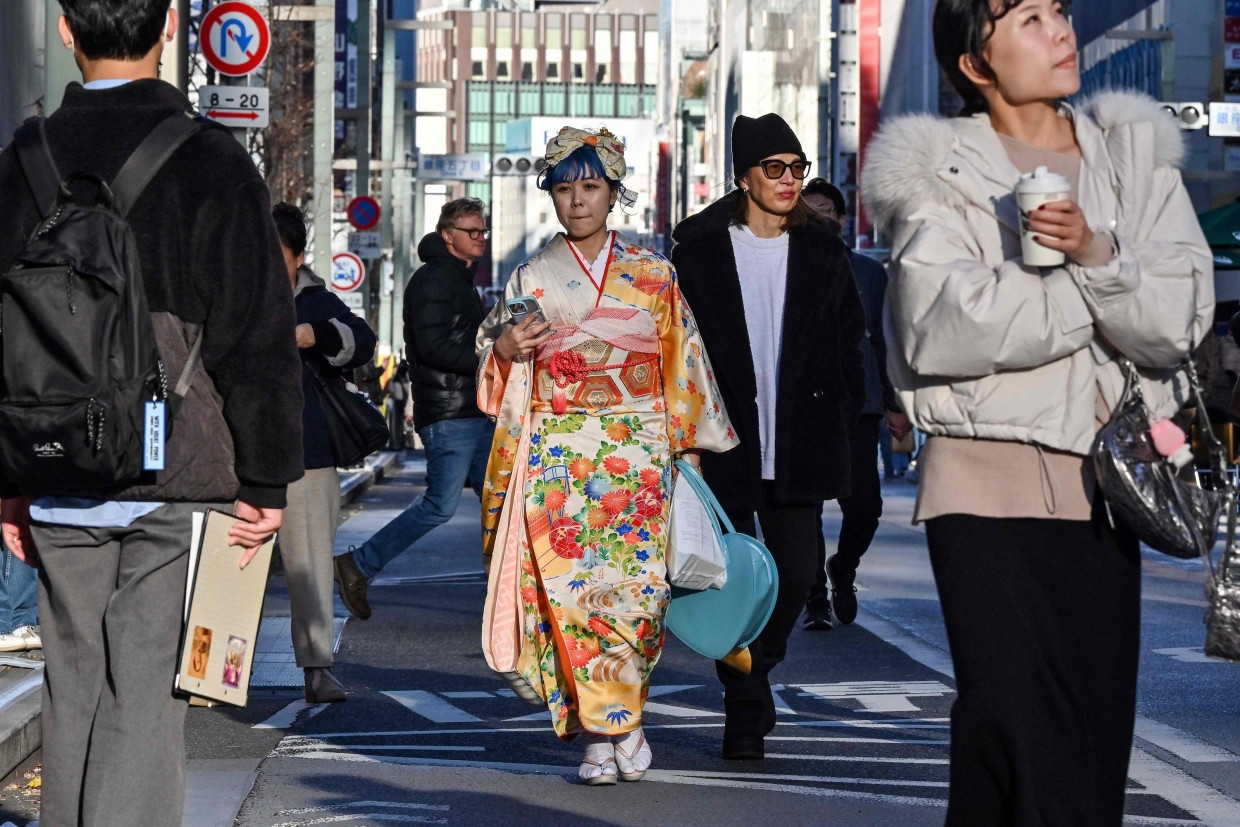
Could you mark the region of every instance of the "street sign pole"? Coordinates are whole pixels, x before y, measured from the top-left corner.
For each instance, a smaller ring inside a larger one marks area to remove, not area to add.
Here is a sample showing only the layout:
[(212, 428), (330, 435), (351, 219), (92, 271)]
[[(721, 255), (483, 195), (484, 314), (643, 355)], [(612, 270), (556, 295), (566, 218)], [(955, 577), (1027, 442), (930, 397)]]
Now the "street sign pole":
[(315, 61), (313, 79), (314, 102), (313, 137), (313, 215), (314, 238), (313, 243), (314, 263), (321, 271), (331, 267), (332, 200), (333, 188), (332, 156), (334, 116), (334, 18), (335, 0), (316, 0), (315, 6), (332, 10), (313, 22)]
[[(381, 170), (381, 187), (380, 202), (382, 209), (380, 228), (382, 243), (385, 250), (391, 249), (393, 236), (392, 229), (393, 204), (392, 199), (393, 162), (395, 158), (395, 82), (396, 62), (395, 27), (385, 24), (383, 41), (381, 111), (382, 115), (381, 134), (382, 163)], [(393, 335), (390, 313), (384, 311), (384, 307), (381, 303), (378, 315), (378, 333), (379, 341), (391, 347), (393, 343)], [(381, 288), (381, 279), (374, 279), (371, 288), (371, 294), (382, 303), (382, 294), (376, 288)]]

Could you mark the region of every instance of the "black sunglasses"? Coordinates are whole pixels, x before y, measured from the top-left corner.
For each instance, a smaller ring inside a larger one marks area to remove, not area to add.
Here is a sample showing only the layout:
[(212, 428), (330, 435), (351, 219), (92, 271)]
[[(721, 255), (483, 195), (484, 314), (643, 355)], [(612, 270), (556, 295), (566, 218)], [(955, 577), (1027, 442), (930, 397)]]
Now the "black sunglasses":
[(476, 240), (489, 238), (491, 231), (490, 229), (486, 229), (466, 228), (453, 226), (451, 229), (463, 232), (467, 234), (471, 240), (478, 241)]
[(767, 178), (775, 180), (782, 178), (786, 170), (791, 169), (795, 179), (804, 179), (812, 166), (812, 162), (798, 160), (790, 163), (777, 159), (769, 159), (758, 162)]

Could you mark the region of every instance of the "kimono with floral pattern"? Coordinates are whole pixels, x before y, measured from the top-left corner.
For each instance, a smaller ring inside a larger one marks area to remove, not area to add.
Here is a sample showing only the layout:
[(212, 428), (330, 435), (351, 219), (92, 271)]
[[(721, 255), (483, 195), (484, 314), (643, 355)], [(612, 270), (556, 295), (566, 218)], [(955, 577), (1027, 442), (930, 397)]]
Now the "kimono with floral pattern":
[(673, 458), (688, 448), (723, 452), (737, 444), (693, 319), (680, 294), (672, 264), (658, 254), (612, 235), (604, 251), (609, 257), (602, 284), (595, 284), (574, 250), (561, 235), (513, 274), (505, 298), (534, 295), (557, 333), (572, 332), (558, 354), (541, 347), (532, 360), (517, 359), (503, 379), (490, 350), (509, 314), (501, 301), (479, 329), (479, 406), (498, 421), (483, 493), (483, 548), (492, 558), (482, 644), (492, 669), (520, 673), (547, 703), (558, 736), (569, 738), (582, 731), (620, 735), (639, 726), (649, 678), (665, 640), (664, 617), (670, 597), (664, 554)]

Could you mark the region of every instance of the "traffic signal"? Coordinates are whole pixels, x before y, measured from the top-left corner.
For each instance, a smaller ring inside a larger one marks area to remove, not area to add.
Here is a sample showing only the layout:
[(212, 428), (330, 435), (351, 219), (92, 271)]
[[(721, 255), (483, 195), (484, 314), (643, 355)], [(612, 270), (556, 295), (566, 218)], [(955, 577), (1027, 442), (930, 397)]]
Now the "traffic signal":
[(1186, 130), (1198, 130), (1206, 127), (1209, 122), (1207, 107), (1204, 102), (1168, 102), (1161, 105), (1163, 110), (1176, 120), (1180, 128)]
[(537, 174), (543, 170), (547, 165), (545, 158), (529, 155), (500, 155), (495, 158), (492, 167), (493, 174), (499, 176), (519, 176)]

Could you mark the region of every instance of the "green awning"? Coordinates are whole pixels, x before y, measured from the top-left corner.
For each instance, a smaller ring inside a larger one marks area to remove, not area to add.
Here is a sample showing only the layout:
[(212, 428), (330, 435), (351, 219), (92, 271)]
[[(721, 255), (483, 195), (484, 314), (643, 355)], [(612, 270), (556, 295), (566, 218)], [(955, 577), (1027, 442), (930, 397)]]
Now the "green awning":
[[(1199, 221), (1209, 244), (1213, 247), (1223, 247), (1240, 248), (1240, 200), (1198, 215)], [(1233, 251), (1233, 256), (1240, 254)]]

